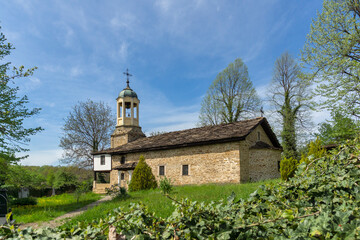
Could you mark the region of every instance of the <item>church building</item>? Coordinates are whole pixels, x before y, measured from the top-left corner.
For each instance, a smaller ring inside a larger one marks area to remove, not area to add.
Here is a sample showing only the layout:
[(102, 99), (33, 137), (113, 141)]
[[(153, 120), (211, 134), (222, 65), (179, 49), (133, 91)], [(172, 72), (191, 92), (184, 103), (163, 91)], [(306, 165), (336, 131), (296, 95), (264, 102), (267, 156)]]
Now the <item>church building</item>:
[(140, 101), (136, 93), (129, 87), (129, 78), (130, 74), (126, 71), (127, 79), (127, 87), (121, 91), (117, 99), (117, 117), (115, 130), (111, 137), (111, 148), (94, 153), (94, 177), (93, 192), (98, 193), (105, 193), (105, 189), (116, 184), (127, 188), (140, 156), (144, 156), (147, 163), (151, 168), (154, 175), (158, 181), (165, 176), (171, 179), (174, 185), (217, 183), (240, 183), (280, 177), (279, 168), (282, 149), (266, 118), (262, 117), (226, 124), (196, 128), (166, 133), (150, 137), (146, 137), (139, 124), (140, 112), (139, 107)]

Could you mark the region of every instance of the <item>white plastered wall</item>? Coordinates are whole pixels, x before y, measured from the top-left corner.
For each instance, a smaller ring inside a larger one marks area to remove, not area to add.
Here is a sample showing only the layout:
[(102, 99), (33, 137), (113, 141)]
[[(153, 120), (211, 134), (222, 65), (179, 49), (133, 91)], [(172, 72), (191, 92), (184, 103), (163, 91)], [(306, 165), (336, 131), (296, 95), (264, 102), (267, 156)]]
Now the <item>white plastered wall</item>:
[[(100, 155), (94, 155), (94, 171), (111, 171), (111, 155), (109, 154), (104, 154)], [(101, 156), (105, 156), (105, 165), (101, 165)]]

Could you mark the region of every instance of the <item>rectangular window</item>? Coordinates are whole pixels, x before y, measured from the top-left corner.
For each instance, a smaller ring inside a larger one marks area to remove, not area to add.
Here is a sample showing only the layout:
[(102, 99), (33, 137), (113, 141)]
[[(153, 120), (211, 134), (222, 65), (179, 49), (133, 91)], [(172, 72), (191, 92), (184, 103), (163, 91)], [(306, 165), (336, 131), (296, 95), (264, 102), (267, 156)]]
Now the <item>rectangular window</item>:
[(189, 166), (187, 165), (182, 165), (182, 175), (189, 175)]
[(260, 141), (261, 139), (261, 133), (259, 132), (257, 132), (257, 140)]
[(160, 176), (164, 176), (165, 174), (165, 166), (159, 166), (159, 174)]
[(101, 162), (100, 163), (101, 165), (105, 165), (105, 157), (103, 154), (101, 157)]
[(125, 174), (123, 173), (121, 173), (121, 180), (124, 180), (125, 176)]

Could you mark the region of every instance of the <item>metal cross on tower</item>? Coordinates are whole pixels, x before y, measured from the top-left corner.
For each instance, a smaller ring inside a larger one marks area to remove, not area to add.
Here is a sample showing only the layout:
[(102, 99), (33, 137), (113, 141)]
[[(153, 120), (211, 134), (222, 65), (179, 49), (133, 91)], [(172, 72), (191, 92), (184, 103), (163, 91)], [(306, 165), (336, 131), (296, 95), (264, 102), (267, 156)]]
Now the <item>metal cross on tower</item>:
[(263, 108), (263, 106), (261, 106), (260, 113), (261, 113), (261, 117), (263, 117), (264, 113)]
[(127, 82), (127, 87), (130, 88), (129, 85), (129, 77), (133, 76), (131, 75), (133, 74), (130, 74), (128, 69), (125, 70), (127, 71), (122, 73), (127, 76), (127, 80), (126, 84)]

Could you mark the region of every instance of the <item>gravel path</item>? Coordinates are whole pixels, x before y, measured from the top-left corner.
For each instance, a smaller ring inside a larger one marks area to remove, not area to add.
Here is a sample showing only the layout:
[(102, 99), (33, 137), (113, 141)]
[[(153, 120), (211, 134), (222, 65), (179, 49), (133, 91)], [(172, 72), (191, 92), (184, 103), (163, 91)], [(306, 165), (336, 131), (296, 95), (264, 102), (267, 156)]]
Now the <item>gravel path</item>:
[(107, 201), (111, 200), (111, 196), (105, 196), (99, 200), (83, 207), (79, 209), (72, 211), (47, 222), (31, 223), (21, 224), (18, 228), (23, 229), (30, 227), (34, 228), (47, 227), (54, 228), (63, 224), (71, 218), (81, 214), (85, 211), (106, 201)]

